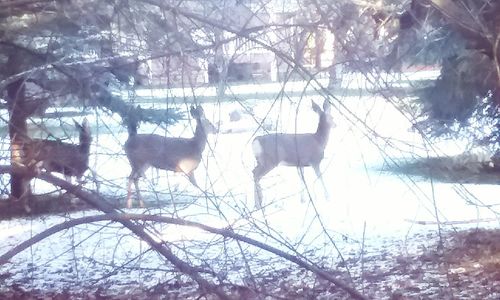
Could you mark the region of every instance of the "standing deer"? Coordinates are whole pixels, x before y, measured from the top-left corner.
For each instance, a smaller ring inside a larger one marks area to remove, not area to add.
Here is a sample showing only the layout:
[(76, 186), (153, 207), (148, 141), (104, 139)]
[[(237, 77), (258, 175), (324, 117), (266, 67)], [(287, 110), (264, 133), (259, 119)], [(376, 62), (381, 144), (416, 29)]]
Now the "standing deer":
[(81, 125), (74, 121), (75, 125), (79, 132), (79, 144), (71, 144), (58, 141), (39, 139), (32, 139), (26, 142), (23, 146), (27, 164), (31, 166), (39, 166), (49, 172), (55, 172), (63, 174), (66, 180), (71, 182), (71, 177), (76, 177), (79, 181), (88, 167), (90, 146), (92, 139), (88, 122), (85, 118)]
[(196, 128), (193, 138), (177, 138), (165, 137), (154, 134), (134, 134), (130, 135), (124, 146), (126, 154), (132, 169), (128, 183), (127, 206), (129, 209), (132, 204), (131, 193), (132, 195), (132, 181), (134, 184), (141, 207), (145, 206), (144, 205), (139, 189), (138, 180), (150, 166), (160, 169), (171, 171), (184, 173), (192, 184), (197, 187), (198, 186), (193, 173), (200, 163), (207, 140), (207, 134), (216, 132), (214, 125), (205, 118), (204, 112), (202, 106), (191, 106), (190, 111), (191, 115), (196, 121)]
[(280, 164), (297, 167), (303, 175), (303, 167), (308, 166), (312, 166), (317, 176), (320, 179), (327, 196), (327, 191), (320, 170), (319, 166), (324, 156), (324, 150), (328, 141), (330, 130), (335, 125), (330, 114), (331, 107), (329, 103), (326, 99), (323, 104), (323, 110), (312, 100), (312, 108), (319, 116), (319, 121), (317, 129), (315, 133), (291, 134), (276, 133), (256, 137), (252, 144), (253, 151), (257, 162), (257, 164), (253, 171), (255, 190), (255, 208), (260, 209), (262, 205), (262, 189), (259, 182), (261, 178)]

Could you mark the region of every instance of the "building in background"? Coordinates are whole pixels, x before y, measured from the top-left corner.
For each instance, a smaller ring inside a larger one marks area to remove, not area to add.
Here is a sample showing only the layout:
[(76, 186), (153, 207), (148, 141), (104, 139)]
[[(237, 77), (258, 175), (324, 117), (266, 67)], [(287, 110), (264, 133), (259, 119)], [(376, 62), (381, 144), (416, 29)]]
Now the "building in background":
[[(262, 7), (261, 1), (243, 0), (226, 0), (219, 3), (226, 8), (217, 11), (222, 14), (223, 25), (231, 30), (202, 31), (195, 43), (200, 44), (205, 43), (207, 32), (215, 47), (204, 52), (204, 55), (189, 53), (161, 57), (149, 60), (141, 65), (142, 80), (141, 85), (178, 87), (183, 86), (198, 86), (228, 82), (254, 83), (300, 79), (302, 78), (294, 70), (293, 65), (298, 64), (317, 76), (328, 76), (328, 70), (333, 63), (334, 53), (333, 49), (334, 41), (333, 33), (325, 28), (317, 28), (295, 25), (312, 23), (314, 16), (307, 15), (308, 11), (286, 0), (273, 0)], [(201, 13), (207, 9), (201, 1), (187, 1), (185, 5), (189, 5), (191, 11)], [(184, 38), (179, 47), (189, 47), (193, 45), (193, 41)], [(123, 44), (131, 45), (130, 41)]]

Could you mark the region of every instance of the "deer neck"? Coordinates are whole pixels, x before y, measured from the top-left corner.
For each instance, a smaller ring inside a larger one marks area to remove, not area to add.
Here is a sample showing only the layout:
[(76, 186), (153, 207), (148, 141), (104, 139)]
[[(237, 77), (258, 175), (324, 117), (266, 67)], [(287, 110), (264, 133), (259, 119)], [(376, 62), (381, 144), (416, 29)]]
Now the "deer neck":
[(327, 117), (323, 114), (321, 114), (317, 129), (316, 133), (315, 131), (315, 136), (319, 143), (324, 147), (325, 147), (328, 141), (329, 135), (331, 128), (331, 127), (326, 119)]
[(80, 141), (79, 148), (81, 153), (88, 154), (90, 151), (90, 146), (91, 140), (86, 136), (82, 136), (80, 137)]
[(196, 119), (197, 124), (196, 127), (194, 135), (195, 136), (191, 139), (195, 142), (196, 148), (200, 150), (200, 154), (204, 149), (206, 144), (207, 136), (206, 132), (204, 128), (200, 119)]

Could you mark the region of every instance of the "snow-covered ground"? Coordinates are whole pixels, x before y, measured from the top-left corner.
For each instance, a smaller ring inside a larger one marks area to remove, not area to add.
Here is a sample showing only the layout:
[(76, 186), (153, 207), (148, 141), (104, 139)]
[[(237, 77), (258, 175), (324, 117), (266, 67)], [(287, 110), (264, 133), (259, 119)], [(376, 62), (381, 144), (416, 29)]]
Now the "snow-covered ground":
[[(253, 137), (263, 132), (256, 122), (263, 122), (279, 132), (314, 132), (317, 125), (317, 116), (310, 108), (312, 99), (318, 101), (318, 96), (305, 96), (270, 101), (249, 99), (243, 103), (205, 103), (204, 108), (207, 118), (220, 126), (220, 133), (210, 136), (202, 164), (194, 173), (203, 191), (197, 190), (181, 175), (149, 169), (140, 184), (147, 201), (165, 204), (161, 208), (133, 209), (129, 211), (179, 217), (221, 228), (230, 226), (240, 233), (283, 249), (290, 246), (314, 260), (320, 257), (332, 257), (327, 263), (336, 264), (339, 250), (343, 255), (357, 255), (363, 246), (368, 256), (390, 241), (403, 241), (415, 235), (436, 230), (436, 225), (415, 225), (414, 221), (465, 221), (495, 218), (499, 203), (500, 185), (463, 185), (435, 182), (380, 171), (390, 160), (433, 155), (437, 152), (452, 155), (462, 152), (465, 142), (446, 140), (434, 143), (432, 150), (418, 134), (410, 129), (412, 124), (384, 99), (375, 97), (344, 97), (339, 100), (360, 119), (347, 118), (336, 110), (332, 112), (336, 125), (332, 131), (321, 167), (329, 194), (327, 200), (311, 168), (305, 168), (306, 185), (302, 182), (295, 168), (280, 166), (268, 174), (261, 182), (264, 189), (264, 211), (254, 211), (252, 169), (256, 163), (250, 150)], [(143, 253), (148, 247), (120, 226), (103, 223), (80, 226), (55, 235), (18, 255), (9, 263), (0, 267), (0, 273), (12, 274), (4, 283), (21, 282), (32, 288), (47, 288), (47, 282), (55, 289), (66, 288), (72, 281), (86, 282), (89, 286), (102, 279), (118, 292), (128, 288), (127, 282), (139, 282), (145, 286), (153, 285), (171, 275), (161, 258), (152, 252)], [(99, 191), (104, 197), (124, 201), (130, 168), (122, 149), (127, 136), (117, 116), (91, 114), (86, 117), (93, 125), (94, 135), (92, 147), (91, 168), (102, 183)], [(269, 255), (252, 247), (221, 240), (217, 237), (192, 228), (165, 224), (156, 226), (156, 236), (175, 244), (178, 252), (195, 264), (219, 262), (218, 268), (224, 268), (224, 261), (238, 261), (243, 251), (252, 258), (266, 259)], [(59, 216), (47, 216), (0, 221), (0, 255), (31, 236), (53, 225), (68, 219), (97, 213), (89, 211)], [(150, 125), (142, 125), (139, 132), (153, 132), (170, 136), (192, 136), (194, 124), (184, 120), (166, 130)], [(241, 110), (241, 105), (251, 109), (253, 116), (242, 112), (240, 121), (230, 122), (229, 115), (233, 110)], [(233, 281), (243, 281), (242, 270), (225, 270)], [(49, 185), (37, 180), (34, 188), (40, 192), (50, 191)], [(366, 135), (363, 125), (375, 130), (378, 136)], [(498, 222), (473, 224), (468, 226), (498, 226)], [(483, 207), (471, 205), (470, 199), (482, 201)], [(106, 126), (113, 130), (113, 135), (105, 130)], [(89, 182), (86, 187), (95, 188)]]

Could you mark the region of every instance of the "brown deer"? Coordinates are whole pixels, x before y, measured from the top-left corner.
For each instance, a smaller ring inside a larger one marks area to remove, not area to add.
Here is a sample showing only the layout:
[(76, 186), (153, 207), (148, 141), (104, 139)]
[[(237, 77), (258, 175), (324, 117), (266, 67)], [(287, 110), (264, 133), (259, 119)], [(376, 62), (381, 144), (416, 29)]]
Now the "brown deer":
[(24, 151), (26, 158), (27, 165), (40, 167), (49, 172), (55, 172), (63, 174), (67, 181), (71, 181), (71, 177), (76, 177), (79, 181), (88, 168), (90, 146), (92, 139), (88, 122), (85, 118), (81, 125), (74, 121), (75, 125), (79, 132), (79, 144), (72, 144), (66, 143), (56, 140), (32, 139), (28, 140), (24, 145)]
[(320, 180), (327, 196), (327, 190), (322, 177), (319, 166), (324, 156), (324, 150), (328, 141), (330, 130), (335, 125), (330, 114), (331, 107), (329, 103), (326, 99), (323, 104), (323, 110), (312, 100), (312, 108), (319, 116), (319, 121), (317, 129), (315, 133), (292, 134), (274, 133), (256, 137), (252, 144), (253, 151), (256, 158), (257, 164), (253, 171), (255, 190), (255, 207), (259, 210), (262, 206), (262, 189), (259, 182), (263, 176), (264, 176), (280, 164), (297, 167), (303, 175), (303, 167), (308, 166), (312, 166), (316, 174)]
[(134, 183), (141, 208), (144, 204), (139, 189), (138, 180), (150, 166), (160, 169), (177, 172), (185, 174), (193, 185), (198, 187), (193, 173), (200, 163), (207, 140), (207, 134), (216, 132), (215, 126), (205, 118), (204, 112), (202, 106), (191, 106), (190, 111), (191, 115), (196, 121), (196, 128), (193, 138), (179, 138), (165, 137), (154, 134), (131, 134), (126, 142), (124, 146), (126, 154), (132, 169), (128, 182), (127, 207), (130, 208), (132, 204), (131, 193), (132, 195), (132, 182)]

